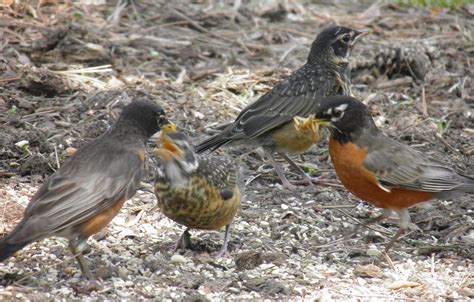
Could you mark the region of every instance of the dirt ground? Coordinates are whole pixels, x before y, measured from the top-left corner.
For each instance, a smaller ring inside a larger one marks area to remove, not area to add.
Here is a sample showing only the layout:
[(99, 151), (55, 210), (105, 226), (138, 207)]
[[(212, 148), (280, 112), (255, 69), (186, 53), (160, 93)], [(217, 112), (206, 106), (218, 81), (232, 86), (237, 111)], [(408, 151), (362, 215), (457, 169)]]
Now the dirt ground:
[[(213, 133), (218, 125), (232, 120), (245, 105), (255, 100), (293, 70), (304, 64), (311, 43), (324, 26), (339, 24), (361, 29), (372, 29), (373, 33), (356, 46), (351, 59), (353, 94), (369, 106), (378, 126), (390, 136), (449, 163), (461, 172), (473, 174), (474, 133), (473, 110), (474, 5), (466, 5), (455, 10), (417, 8), (366, 1), (322, 1), (318, 4), (307, 1), (117, 1), (63, 1), (50, 0), (21, 4), (3, 0), (0, 13), (0, 234), (7, 234), (21, 217), (24, 207), (39, 186), (66, 158), (66, 147), (77, 147), (102, 133), (116, 118), (124, 106), (138, 96), (145, 96), (163, 105), (171, 119), (196, 142)], [(99, 291), (88, 293), (81, 292), (84, 280), (63, 239), (52, 238), (31, 245), (0, 265), (0, 298), (47, 300), (53, 298), (212, 300), (223, 299), (388, 300), (468, 300), (474, 298), (474, 216), (472, 195), (449, 201), (435, 201), (411, 209), (412, 231), (398, 242), (387, 257), (379, 256), (385, 244), (397, 230), (396, 220), (362, 229), (353, 239), (343, 239), (359, 222), (379, 214), (378, 210), (349, 194), (341, 185), (310, 187), (291, 192), (282, 188), (274, 171), (255, 153), (238, 156), (238, 150), (222, 150), (242, 159), (246, 184), (241, 210), (234, 223), (229, 257), (214, 259), (208, 255), (222, 244), (223, 232), (193, 231), (193, 247), (172, 258), (171, 247), (184, 229), (158, 212), (152, 190), (154, 161), (151, 141), (143, 188), (124, 207), (105, 232), (89, 240), (90, 250), (87, 257), (102, 286)], [(328, 157), (326, 143), (321, 143), (305, 155), (305, 168), (326, 178), (336, 178)], [(297, 177), (284, 167), (293, 180)]]

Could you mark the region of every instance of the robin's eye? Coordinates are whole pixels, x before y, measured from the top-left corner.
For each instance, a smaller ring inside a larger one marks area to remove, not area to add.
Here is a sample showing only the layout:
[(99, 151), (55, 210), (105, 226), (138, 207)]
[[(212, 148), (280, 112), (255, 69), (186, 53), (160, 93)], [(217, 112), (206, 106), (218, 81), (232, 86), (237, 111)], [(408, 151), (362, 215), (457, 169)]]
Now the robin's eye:
[(157, 121), (159, 125), (164, 124), (166, 122), (166, 118), (163, 116), (159, 114), (156, 116)]
[(347, 34), (342, 37), (342, 40), (344, 43), (348, 43), (350, 40), (350, 35)]
[(337, 118), (341, 118), (342, 116), (343, 111), (335, 110), (333, 114), (333, 117)]

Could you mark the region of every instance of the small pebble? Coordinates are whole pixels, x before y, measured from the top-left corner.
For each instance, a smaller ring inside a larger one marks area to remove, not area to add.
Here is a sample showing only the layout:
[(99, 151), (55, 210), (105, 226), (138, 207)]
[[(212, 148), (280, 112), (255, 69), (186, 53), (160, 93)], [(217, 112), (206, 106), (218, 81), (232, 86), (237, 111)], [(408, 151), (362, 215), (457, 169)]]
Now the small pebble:
[(181, 255), (176, 254), (172, 256), (170, 260), (170, 263), (175, 264), (182, 264), (187, 262), (188, 261), (185, 257)]
[(367, 250), (367, 252), (366, 252), (368, 256), (375, 257), (380, 256), (382, 252), (381, 251), (377, 249), (378, 248), (374, 246), (370, 246)]
[(119, 267), (117, 272), (119, 277), (122, 279), (127, 279), (128, 274), (128, 270), (127, 269), (123, 267)]

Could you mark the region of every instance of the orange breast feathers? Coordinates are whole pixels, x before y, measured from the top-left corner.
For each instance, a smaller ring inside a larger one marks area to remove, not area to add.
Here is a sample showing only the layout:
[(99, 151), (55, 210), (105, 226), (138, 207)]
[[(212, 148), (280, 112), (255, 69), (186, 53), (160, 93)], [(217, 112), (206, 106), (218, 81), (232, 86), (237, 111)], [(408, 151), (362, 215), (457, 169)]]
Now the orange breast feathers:
[(329, 141), (329, 151), (332, 163), (338, 177), (347, 190), (359, 198), (381, 208), (398, 209), (406, 208), (411, 206), (431, 199), (434, 194), (430, 192), (416, 191), (398, 188), (392, 188), (390, 192), (382, 190), (379, 186), (375, 174), (364, 167), (363, 162), (368, 152), (368, 148), (361, 148), (353, 143), (341, 143), (331, 138)]
[(80, 232), (83, 238), (87, 238), (92, 235), (98, 232), (103, 228), (109, 224), (110, 222), (117, 214), (122, 207), (124, 203), (127, 199), (123, 197), (112, 205), (111, 207), (104, 210), (88, 220), (83, 223), (79, 226)]

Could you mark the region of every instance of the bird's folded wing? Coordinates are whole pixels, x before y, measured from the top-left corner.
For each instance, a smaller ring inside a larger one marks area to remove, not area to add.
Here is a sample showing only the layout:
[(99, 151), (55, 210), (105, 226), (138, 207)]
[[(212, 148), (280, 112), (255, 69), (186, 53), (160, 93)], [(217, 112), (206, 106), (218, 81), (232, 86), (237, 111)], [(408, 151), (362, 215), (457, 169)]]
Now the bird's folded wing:
[[(132, 152), (125, 152), (121, 155), (116, 156), (112, 159), (106, 154), (100, 159), (79, 166), (71, 162), (61, 168), (58, 172), (51, 176), (33, 198), (25, 212), (25, 216), (29, 216), (28, 221), (29, 228), (34, 233), (54, 233), (59, 232), (69, 227), (86, 221), (124, 198), (129, 199), (137, 191), (142, 175), (142, 163), (138, 155)], [(32, 234), (33, 237), (39, 234)]]
[(209, 183), (213, 186), (220, 190), (228, 190), (232, 192), (238, 183), (239, 179), (238, 170), (234, 163), (230, 158), (226, 157), (212, 155), (208, 155), (200, 158), (199, 163), (199, 167), (198, 174), (205, 176)]
[(244, 108), (233, 124), (228, 128), (226, 137), (230, 139), (251, 139), (256, 137), (291, 120), (296, 115), (305, 117), (314, 111), (318, 107), (318, 102), (324, 98), (328, 92), (333, 91), (334, 81), (328, 78), (332, 75), (321, 76), (317, 76), (317, 71), (313, 71), (310, 75), (299, 70), (273, 88), (270, 92), (263, 96), (255, 102)]
[(394, 141), (374, 150), (370, 150), (364, 161), (365, 168), (374, 173), (378, 181), (383, 187), (394, 188), (402, 188), (420, 191), (433, 192), (439, 192), (451, 190), (458, 186), (457, 175), (452, 168), (448, 167), (433, 159), (429, 158), (424, 154), (409, 147)]

